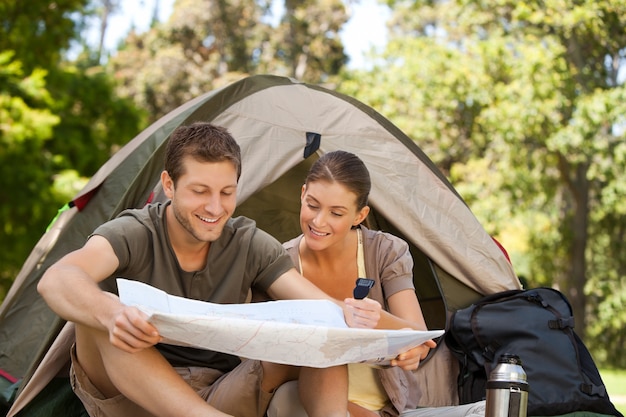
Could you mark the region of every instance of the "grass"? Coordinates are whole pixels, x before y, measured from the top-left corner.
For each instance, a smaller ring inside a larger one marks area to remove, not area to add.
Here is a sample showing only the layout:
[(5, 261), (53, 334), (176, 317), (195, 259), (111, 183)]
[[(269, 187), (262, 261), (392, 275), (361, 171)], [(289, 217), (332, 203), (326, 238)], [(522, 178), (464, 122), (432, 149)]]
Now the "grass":
[(601, 369), (600, 372), (602, 379), (606, 387), (611, 400), (615, 406), (622, 414), (626, 415), (626, 370), (617, 370)]

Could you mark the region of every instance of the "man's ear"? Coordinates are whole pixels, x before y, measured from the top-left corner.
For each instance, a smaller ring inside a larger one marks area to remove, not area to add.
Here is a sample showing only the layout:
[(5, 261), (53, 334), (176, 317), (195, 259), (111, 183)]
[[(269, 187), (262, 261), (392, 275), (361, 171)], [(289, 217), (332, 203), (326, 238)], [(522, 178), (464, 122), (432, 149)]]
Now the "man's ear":
[(368, 206), (364, 206), (359, 212), (353, 223), (353, 226), (356, 226), (360, 224), (365, 220), (368, 215), (370, 211), (370, 207)]
[(173, 197), (174, 191), (174, 183), (169, 174), (166, 170), (163, 170), (161, 174), (161, 182), (163, 190), (166, 196), (170, 199)]

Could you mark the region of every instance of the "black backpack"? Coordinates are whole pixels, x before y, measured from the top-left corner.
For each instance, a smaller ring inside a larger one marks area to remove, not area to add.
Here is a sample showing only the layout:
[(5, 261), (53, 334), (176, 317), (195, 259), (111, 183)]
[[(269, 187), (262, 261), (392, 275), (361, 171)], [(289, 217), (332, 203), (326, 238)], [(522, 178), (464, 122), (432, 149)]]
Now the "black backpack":
[(483, 400), (486, 396), (486, 382), (491, 369), (495, 367), (501, 354), (509, 353), (518, 355), (526, 372), (529, 386), (528, 416), (551, 416), (583, 411), (622, 417), (611, 402), (596, 366), (589, 352), (574, 330), (574, 320), (570, 304), (562, 293), (549, 287), (536, 289), (505, 291), (485, 297), (466, 308), (454, 312), (445, 339), (451, 351), (460, 363), (460, 373), (458, 379), (459, 399), (461, 404)]

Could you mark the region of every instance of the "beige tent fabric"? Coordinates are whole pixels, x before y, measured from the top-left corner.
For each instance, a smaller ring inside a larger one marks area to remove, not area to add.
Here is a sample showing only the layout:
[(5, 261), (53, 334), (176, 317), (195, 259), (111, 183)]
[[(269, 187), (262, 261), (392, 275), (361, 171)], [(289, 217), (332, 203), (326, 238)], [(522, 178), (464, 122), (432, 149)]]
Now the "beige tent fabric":
[(60, 232), (77, 210), (76, 208), (72, 208), (61, 213), (57, 218), (54, 224), (47, 233), (42, 236), (37, 244), (22, 266), (21, 270), (18, 274), (0, 306), (0, 317), (3, 317), (8, 308), (17, 302), (21, 294), (20, 290), (25, 282), (28, 276), (33, 270), (37, 268), (42, 258), (56, 242)]

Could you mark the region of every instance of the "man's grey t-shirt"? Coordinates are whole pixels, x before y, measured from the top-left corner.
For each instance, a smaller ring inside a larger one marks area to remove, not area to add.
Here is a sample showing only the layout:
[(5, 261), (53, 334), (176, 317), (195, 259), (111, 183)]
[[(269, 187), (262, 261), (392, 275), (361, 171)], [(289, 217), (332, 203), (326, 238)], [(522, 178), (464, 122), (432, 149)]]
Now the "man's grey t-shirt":
[[(124, 211), (117, 218), (98, 227), (93, 234), (103, 236), (109, 241), (119, 260), (119, 266), (113, 275), (101, 283), (102, 290), (118, 293), (114, 278), (125, 278), (146, 283), (173, 295), (204, 301), (227, 304), (245, 302), (249, 289), (253, 288), (265, 292), (278, 277), (293, 267), (293, 263), (281, 244), (271, 236), (258, 228), (253, 220), (243, 217), (229, 219), (220, 237), (211, 243), (205, 268), (200, 271), (182, 271), (170, 243), (165, 221), (165, 211), (169, 203), (149, 205), (142, 209)], [(227, 371), (233, 369), (239, 362), (239, 358), (227, 354), (197, 349), (160, 344), (156, 346), (173, 366), (202, 366)]]

